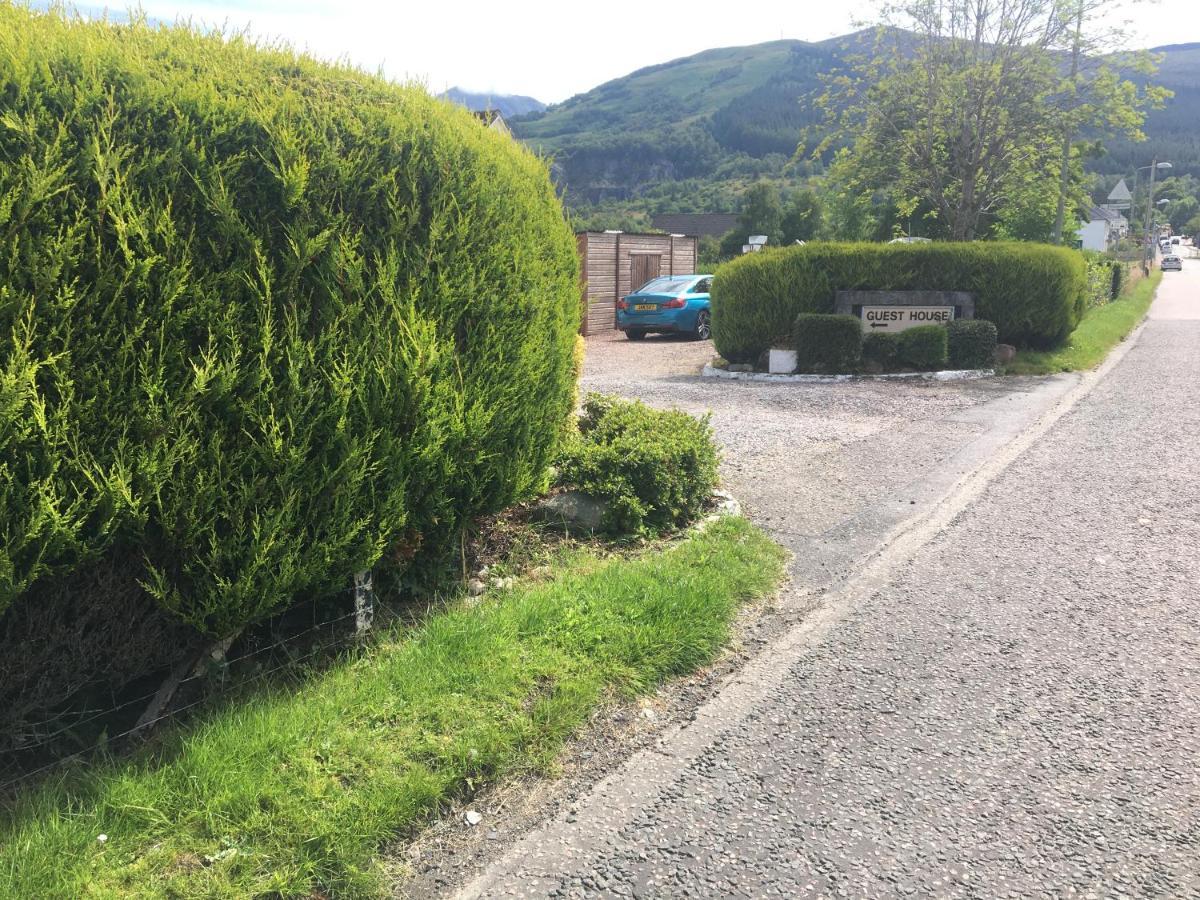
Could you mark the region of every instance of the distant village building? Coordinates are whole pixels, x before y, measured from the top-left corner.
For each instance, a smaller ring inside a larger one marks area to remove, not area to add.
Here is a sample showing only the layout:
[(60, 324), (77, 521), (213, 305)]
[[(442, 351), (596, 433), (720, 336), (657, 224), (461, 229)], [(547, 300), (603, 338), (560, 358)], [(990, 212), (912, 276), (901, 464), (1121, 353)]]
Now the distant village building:
[(652, 218), (653, 227), (664, 232), (702, 237), (721, 238), (738, 226), (738, 215), (734, 213), (709, 213), (707, 214), (660, 214)]
[(1132, 206), (1133, 198), (1131, 193), (1123, 178), (1121, 179), (1108, 196), (1102, 207), (1109, 210), (1120, 211), (1130, 210)]
[(511, 131), (504, 120), (503, 116), (496, 110), (492, 109), (474, 111), (474, 115), (483, 123), (486, 128), (498, 131), (506, 135), (511, 137)]
[(1123, 214), (1106, 206), (1091, 206), (1089, 213), (1089, 221), (1077, 230), (1076, 235), (1081, 243), (1082, 249), (1099, 251), (1103, 252), (1108, 250), (1119, 240), (1129, 235), (1129, 222)]

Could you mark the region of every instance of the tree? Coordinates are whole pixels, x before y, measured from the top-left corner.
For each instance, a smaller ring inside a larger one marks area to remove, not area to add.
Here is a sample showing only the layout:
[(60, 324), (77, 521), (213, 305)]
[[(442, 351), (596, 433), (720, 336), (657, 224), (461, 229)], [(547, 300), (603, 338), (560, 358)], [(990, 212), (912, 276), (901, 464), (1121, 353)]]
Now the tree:
[(1185, 196), (1171, 202), (1166, 209), (1167, 217), (1174, 233), (1184, 232), (1188, 224), (1200, 214), (1200, 203), (1195, 196)]
[(804, 189), (791, 194), (781, 222), (781, 239), (783, 243), (790, 244), (798, 240), (808, 242), (817, 235), (822, 223), (822, 205), (820, 199), (815, 192), (809, 189)]
[(750, 187), (743, 196), (739, 218), (739, 230), (747, 235), (754, 234), (767, 235), (771, 244), (781, 243), (783, 210), (778, 189), (769, 182), (759, 181)]
[[(903, 219), (925, 208), (952, 240), (970, 240), (987, 233), (1022, 195), (1028, 197), (1031, 176), (1052, 199), (1059, 194), (1064, 131), (1118, 132), (1137, 138), (1145, 107), (1161, 100), (1163, 92), (1124, 79), (1105, 63), (1081, 65), (1065, 82), (1061, 70), (1063, 47), (1084, 46), (1076, 0), (904, 0), (886, 7), (873, 52), (854, 61), (851, 70), (828, 79), (821, 103), (832, 128), (817, 154), (841, 140), (850, 144), (841, 166), (849, 188), (865, 193), (881, 191), (889, 196)], [(1095, 14), (1100, 0), (1085, 0), (1084, 14)]]
[[(1060, 16), (1068, 20), (1067, 36), (1070, 46), (1070, 73), (1058, 90), (1052, 106), (1059, 118), (1062, 135), (1057, 213), (1052, 239), (1056, 244), (1062, 240), (1066, 209), (1071, 200), (1070, 165), (1074, 136), (1086, 131), (1122, 134), (1135, 140), (1145, 140), (1140, 130), (1144, 106), (1159, 107), (1170, 92), (1154, 86), (1144, 87), (1144, 104), (1137, 103), (1137, 89), (1133, 82), (1123, 80), (1121, 72), (1149, 77), (1155, 68), (1151, 57), (1146, 52), (1114, 54), (1122, 45), (1127, 29), (1111, 25), (1109, 14), (1127, 3), (1123, 0), (1061, 0)], [(1133, 6), (1143, 0), (1133, 0)]]

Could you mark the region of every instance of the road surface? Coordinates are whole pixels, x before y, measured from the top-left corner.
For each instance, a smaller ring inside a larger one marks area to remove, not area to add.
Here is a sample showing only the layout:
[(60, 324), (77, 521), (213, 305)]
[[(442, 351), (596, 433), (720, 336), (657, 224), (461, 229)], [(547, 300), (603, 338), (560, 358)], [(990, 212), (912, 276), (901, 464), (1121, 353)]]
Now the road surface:
[(463, 897), (1111, 896), (1200, 896), (1200, 373), (1200, 260), (1188, 259), (1183, 273), (1169, 273), (1140, 338), (1071, 409), (971, 495), (875, 565), (884, 573), (852, 582), (697, 714), (695, 725), (664, 737), (661, 748), (637, 756), (564, 815), (529, 836), (463, 890)]

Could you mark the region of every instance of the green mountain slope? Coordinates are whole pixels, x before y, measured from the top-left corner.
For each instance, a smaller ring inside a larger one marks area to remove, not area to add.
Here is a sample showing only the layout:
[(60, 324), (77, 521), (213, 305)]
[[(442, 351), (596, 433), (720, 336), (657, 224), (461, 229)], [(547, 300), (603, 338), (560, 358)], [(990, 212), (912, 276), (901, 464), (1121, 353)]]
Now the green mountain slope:
[[(818, 43), (784, 40), (749, 46), (716, 49), (639, 70), (512, 123), (516, 135), (553, 158), (571, 205), (585, 207), (607, 201), (633, 201), (670, 195), (677, 199), (671, 206), (689, 206), (670, 186), (683, 182), (696, 197), (686, 211), (715, 211), (729, 205), (729, 192), (712, 188), (716, 184), (734, 184), (767, 174), (782, 176), (785, 163), (801, 140), (811, 141), (820, 120), (812, 101), (821, 88), (820, 76), (839, 67), (850, 48), (861, 47), (868, 31)], [(1124, 173), (1136, 162), (1142, 166), (1158, 151), (1175, 162), (1177, 174), (1200, 171), (1200, 43), (1158, 48), (1164, 59), (1157, 80), (1177, 91), (1167, 108), (1149, 116), (1146, 130), (1151, 140), (1139, 144), (1111, 141), (1109, 155), (1096, 162), (1098, 172)]]

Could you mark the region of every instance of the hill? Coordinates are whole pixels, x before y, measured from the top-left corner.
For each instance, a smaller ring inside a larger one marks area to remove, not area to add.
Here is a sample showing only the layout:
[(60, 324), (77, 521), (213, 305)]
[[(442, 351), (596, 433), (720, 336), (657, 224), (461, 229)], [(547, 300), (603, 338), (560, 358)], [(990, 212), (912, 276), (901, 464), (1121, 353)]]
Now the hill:
[[(820, 76), (841, 66), (848, 50), (861, 45), (868, 31), (815, 43), (787, 39), (749, 46), (714, 49), (639, 70), (510, 123), (518, 136), (541, 151), (553, 155), (570, 204), (578, 209), (612, 201), (676, 213), (729, 210), (736, 185), (764, 175), (781, 177), (787, 161), (801, 140), (811, 140), (821, 119), (812, 101), (821, 88)], [(1126, 173), (1134, 164), (1143, 165), (1156, 155), (1174, 160), (1177, 174), (1200, 174), (1200, 43), (1155, 48), (1163, 57), (1156, 81), (1174, 89), (1176, 97), (1147, 120), (1148, 142), (1113, 141), (1094, 168), (1104, 174)], [(794, 173), (803, 176), (810, 171), (803, 162)]]
[(492, 109), (496, 110), (506, 119), (539, 112), (547, 108), (545, 104), (529, 96), (469, 92), (457, 87), (453, 87), (441, 95), (442, 98), (466, 107), (474, 111)]

